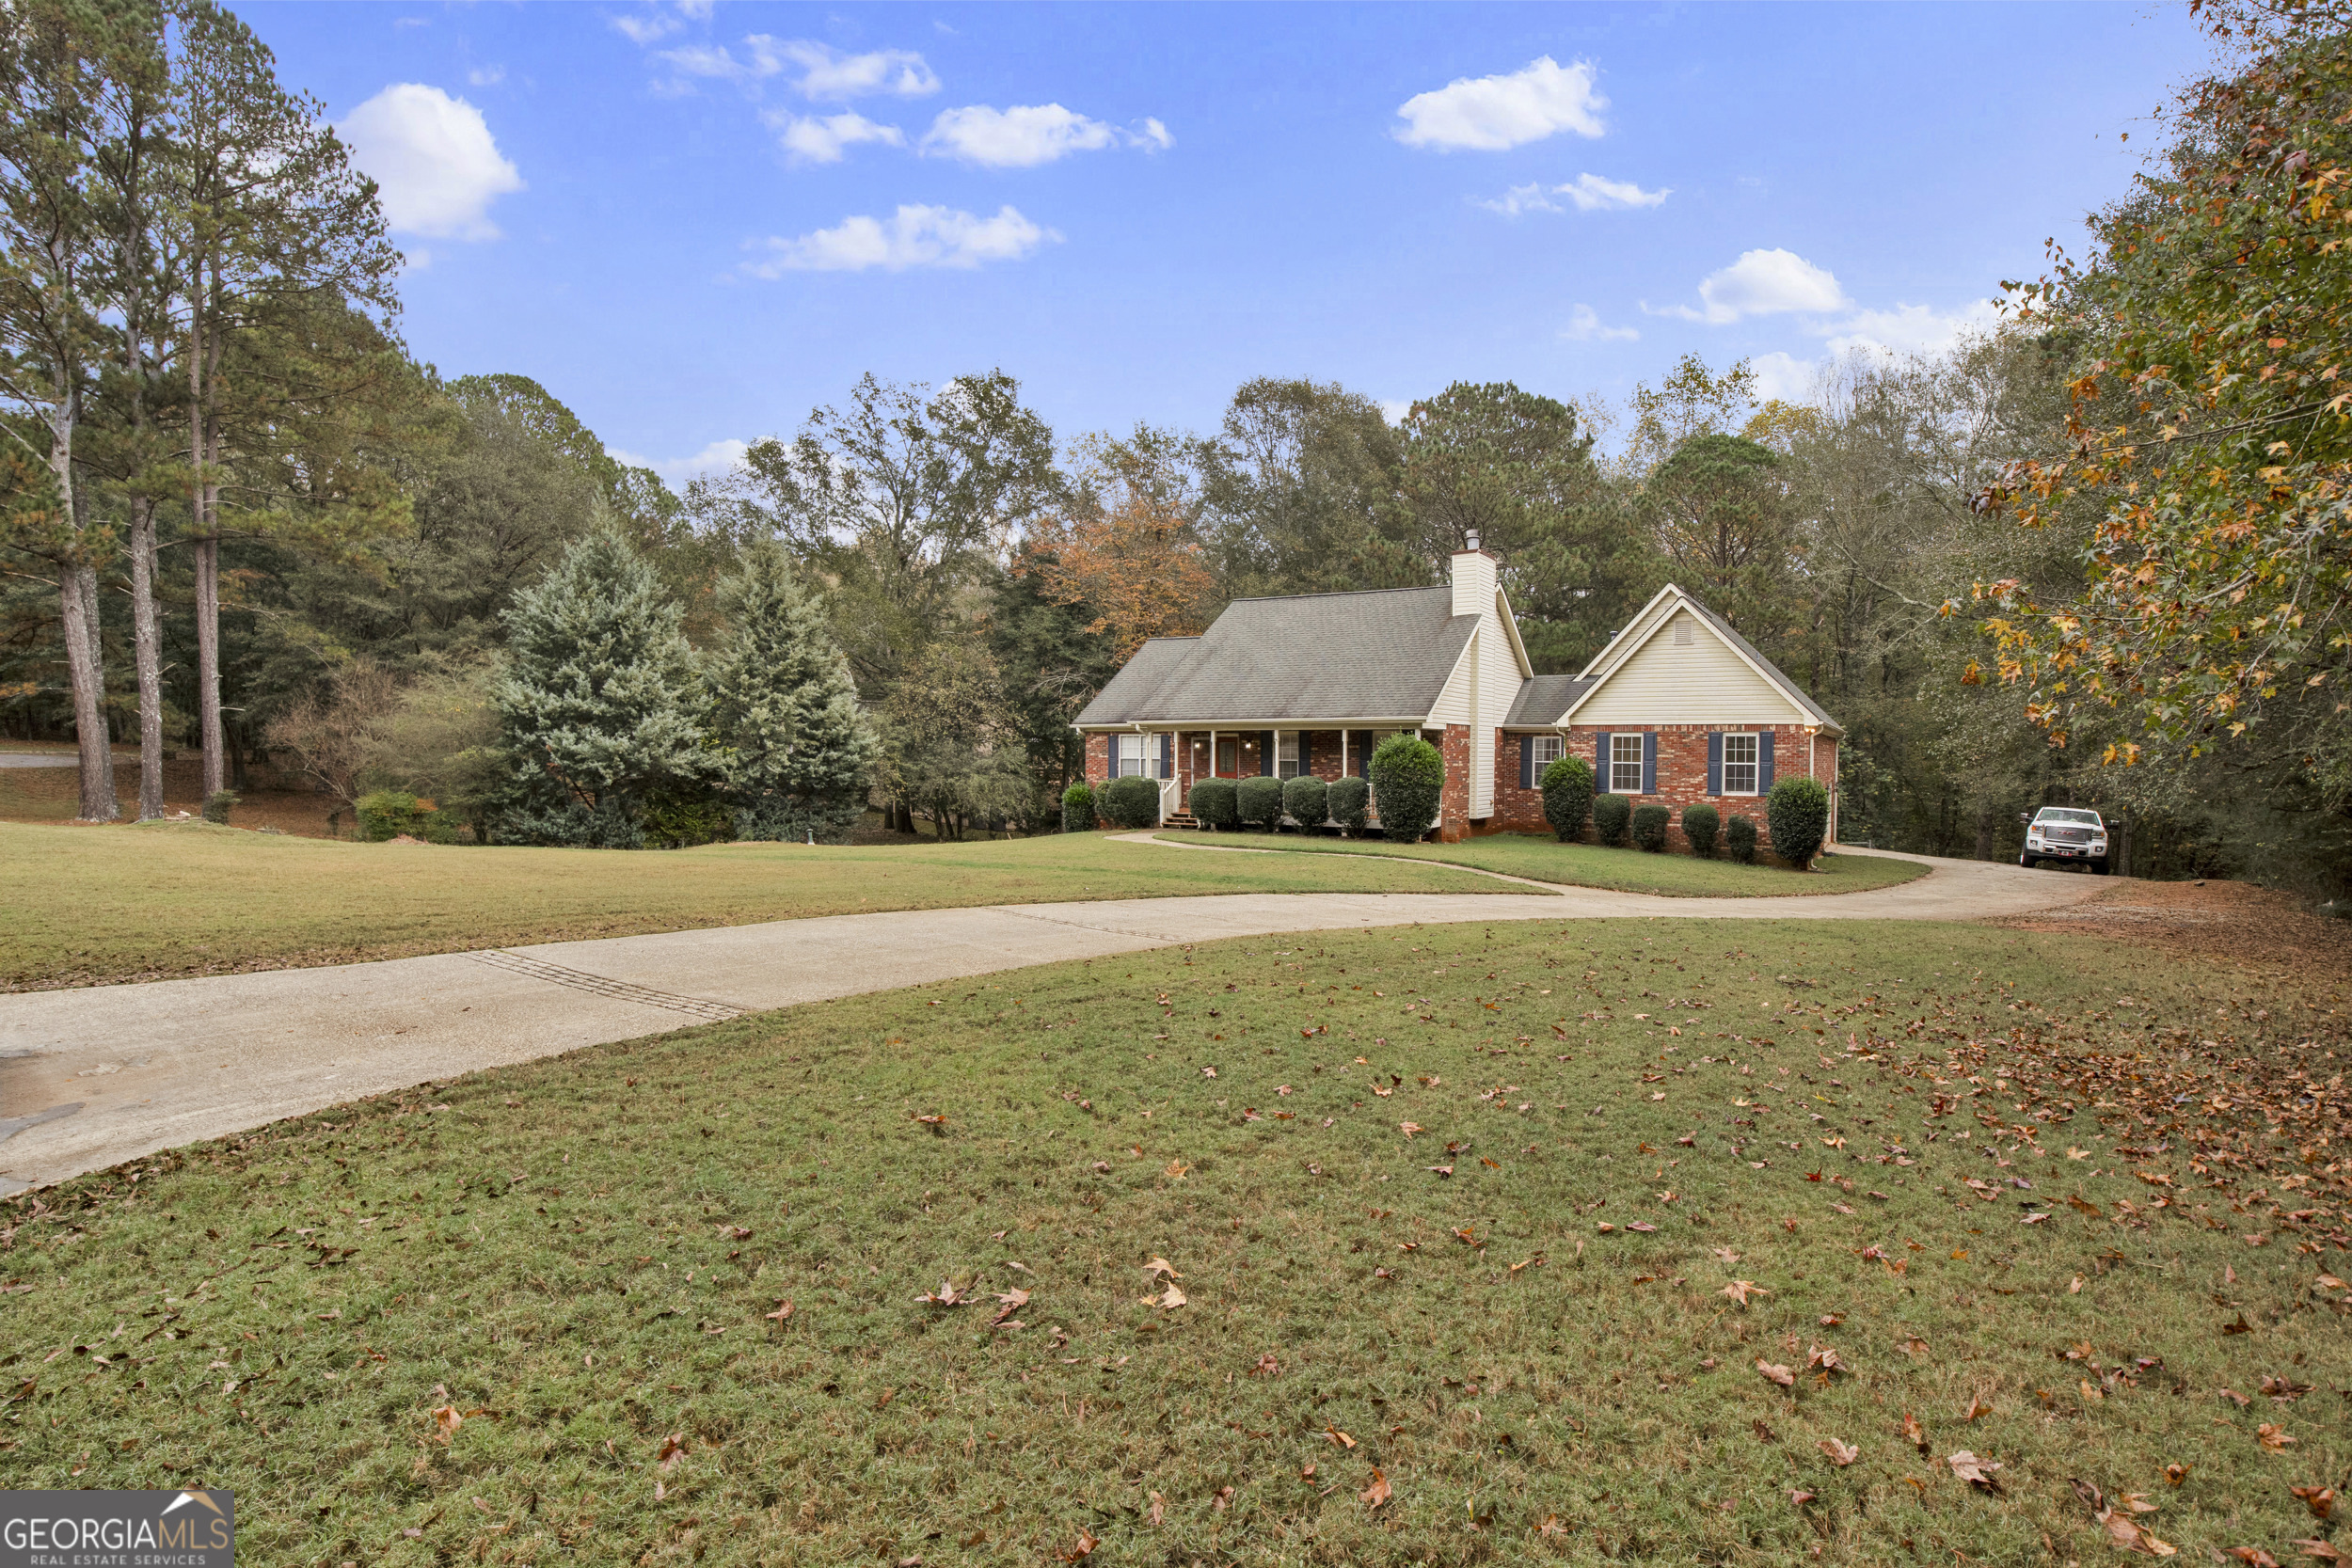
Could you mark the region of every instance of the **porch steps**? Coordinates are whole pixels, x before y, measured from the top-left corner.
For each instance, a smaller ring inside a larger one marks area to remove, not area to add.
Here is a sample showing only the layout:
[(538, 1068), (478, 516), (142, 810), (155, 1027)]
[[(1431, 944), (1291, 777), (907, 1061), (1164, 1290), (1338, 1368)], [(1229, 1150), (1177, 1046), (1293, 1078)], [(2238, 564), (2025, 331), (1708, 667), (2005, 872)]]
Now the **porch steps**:
[(1161, 826), (1168, 829), (1197, 830), (1200, 825), (1196, 817), (1188, 812), (1180, 812), (1164, 816)]

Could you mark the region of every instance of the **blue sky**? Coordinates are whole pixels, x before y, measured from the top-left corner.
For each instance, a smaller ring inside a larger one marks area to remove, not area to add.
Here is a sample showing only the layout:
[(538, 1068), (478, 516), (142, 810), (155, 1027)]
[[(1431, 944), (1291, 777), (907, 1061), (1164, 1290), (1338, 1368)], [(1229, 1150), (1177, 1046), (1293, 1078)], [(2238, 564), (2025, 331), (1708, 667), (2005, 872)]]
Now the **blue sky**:
[(1001, 366), (1064, 438), (1141, 421), (1212, 429), (1234, 386), (1258, 373), (1333, 379), (1397, 405), (1463, 378), (1614, 400), (1694, 350), (1718, 366), (1748, 355), (1788, 389), (1825, 354), (1852, 343), (1933, 348), (1984, 311), (2000, 279), (2039, 274), (2046, 237), (2076, 244), (2087, 211), (2119, 197), (2160, 129), (2151, 115), (2207, 55), (2183, 8), (2138, 6), (742, 6), (583, 4), (250, 4), (239, 9), (278, 55), (283, 80), (318, 95), (377, 179), (412, 268), (403, 282), (408, 343), (446, 374), (511, 371), (543, 381), (613, 448), (679, 477), (842, 396), (862, 372), (925, 382)]

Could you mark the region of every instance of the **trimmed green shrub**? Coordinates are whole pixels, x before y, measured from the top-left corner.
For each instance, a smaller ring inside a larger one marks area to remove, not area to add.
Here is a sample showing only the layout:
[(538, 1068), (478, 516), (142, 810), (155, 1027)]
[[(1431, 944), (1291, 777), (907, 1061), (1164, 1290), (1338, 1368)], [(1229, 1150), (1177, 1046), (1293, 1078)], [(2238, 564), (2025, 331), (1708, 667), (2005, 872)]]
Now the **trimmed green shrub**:
[(1724, 831), (1725, 845), (1732, 858), (1740, 863), (1753, 864), (1756, 858), (1757, 830), (1754, 819), (1743, 815), (1735, 815), (1726, 820)]
[(1284, 806), (1284, 781), (1271, 776), (1255, 776), (1239, 781), (1237, 788), (1238, 814), (1243, 826), (1261, 827), (1271, 832), (1279, 827)]
[(1633, 809), (1630, 819), (1631, 837), (1636, 847), (1645, 852), (1662, 853), (1666, 846), (1666, 838), (1672, 816), (1671, 807), (1661, 803), (1645, 803)]
[(412, 793), (399, 790), (382, 790), (359, 797), (356, 802), (356, 818), (360, 838), (369, 842), (384, 842), (404, 834), (421, 837), (420, 802)]
[(220, 825), (228, 825), (231, 811), (242, 802), (237, 791), (223, 789), (208, 794), (199, 809), (203, 821)]
[(1084, 782), (1072, 784), (1062, 796), (1062, 828), (1065, 832), (1091, 832), (1096, 826), (1097, 818), (1094, 792)]
[(1438, 748), (1412, 732), (1391, 736), (1375, 751), (1368, 770), (1384, 837), (1402, 842), (1417, 842), (1438, 821), (1445, 776), (1443, 757)]
[(1544, 815), (1563, 843), (1579, 840), (1595, 800), (1595, 776), (1592, 765), (1581, 757), (1564, 756), (1549, 765), (1540, 778)]
[(1284, 782), (1282, 799), (1283, 812), (1305, 829), (1311, 830), (1323, 826), (1327, 813), (1327, 786), (1325, 781), (1308, 773)]
[(1238, 792), (1235, 781), (1217, 778), (1200, 780), (1190, 790), (1189, 802), (1192, 813), (1204, 828), (1216, 831), (1234, 831), (1239, 825)]
[(1685, 836), (1694, 855), (1700, 858), (1713, 858), (1721, 825), (1720, 815), (1716, 808), (1704, 802), (1689, 804), (1683, 810), (1681, 823)]
[(1138, 776), (1129, 776), (1110, 781), (1097, 797), (1101, 814), (1120, 829), (1134, 831), (1154, 828), (1159, 822), (1159, 785), (1157, 781)]
[(1592, 808), (1597, 842), (1604, 846), (1623, 846), (1633, 805), (1630, 799), (1622, 795), (1606, 794), (1596, 797)]
[(1370, 797), (1369, 782), (1360, 776), (1346, 776), (1331, 783), (1327, 791), (1327, 810), (1330, 820), (1338, 826), (1347, 837), (1359, 837), (1366, 832)]
[(1829, 824), (1830, 800), (1826, 788), (1816, 779), (1794, 775), (1775, 782), (1767, 798), (1766, 823), (1772, 851), (1796, 870), (1806, 869), (1821, 848)]

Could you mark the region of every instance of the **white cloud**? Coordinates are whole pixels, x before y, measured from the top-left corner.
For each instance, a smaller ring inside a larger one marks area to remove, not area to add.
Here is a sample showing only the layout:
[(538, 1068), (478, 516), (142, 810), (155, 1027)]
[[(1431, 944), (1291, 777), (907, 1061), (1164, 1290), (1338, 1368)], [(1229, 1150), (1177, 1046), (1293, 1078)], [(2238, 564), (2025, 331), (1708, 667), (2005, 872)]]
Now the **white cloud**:
[(1564, 198), (1580, 211), (1624, 210), (1660, 206), (1672, 195), (1670, 187), (1648, 192), (1633, 182), (1614, 181), (1586, 172), (1574, 182), (1549, 187), (1534, 182), (1512, 187), (1500, 198), (1478, 200), (1478, 205), (1514, 218), (1527, 212), (1561, 213), (1566, 210), (1553, 198)]
[(612, 18), (612, 26), (634, 43), (643, 46), (650, 44), (676, 30), (680, 24), (676, 18), (659, 13), (647, 16), (622, 15)]
[(469, 85), (475, 87), (494, 87), (502, 83), (506, 75), (506, 70), (501, 64), (469, 69), (468, 75)]
[(1383, 399), (1378, 401), (1378, 405), (1387, 422), (1393, 426), (1400, 426), (1412, 408), (1414, 399)]
[(813, 163), (838, 163), (846, 147), (866, 142), (904, 147), (906, 138), (898, 127), (873, 122), (853, 111), (846, 111), (828, 117), (803, 117), (781, 112), (762, 116), (764, 122), (778, 132), (781, 144), (795, 160)]
[(1457, 79), (1444, 87), (1409, 98), (1396, 112), (1404, 122), (1391, 133), (1406, 145), (1441, 150), (1500, 150), (1540, 140), (1565, 130), (1592, 138), (1604, 134), (1599, 115), (1608, 103), (1595, 91), (1595, 68), (1581, 60), (1564, 69), (1547, 55), (1513, 74)]
[(1756, 376), (1756, 392), (1759, 401), (1780, 401), (1803, 404), (1810, 401), (1821, 369), (1819, 362), (1800, 359), (1783, 350), (1750, 357), (1750, 366)]
[(1568, 325), (1562, 329), (1560, 336), (1565, 340), (1579, 341), (1637, 341), (1640, 335), (1637, 329), (1629, 327), (1612, 327), (1604, 325), (1591, 306), (1580, 303), (1573, 307)]
[(702, 451), (689, 457), (666, 459), (652, 458), (614, 448), (606, 448), (607, 455), (624, 466), (652, 469), (674, 489), (681, 489), (693, 479), (721, 475), (738, 467), (749, 448), (742, 439), (723, 438), (709, 442)]
[(1145, 119), (1141, 132), (1129, 132), (1052, 103), (999, 109), (981, 104), (943, 110), (922, 141), (923, 151), (989, 167), (1029, 167), (1052, 162), (1072, 153), (1124, 145), (1156, 152), (1173, 145), (1173, 137), (1157, 119)]
[(501, 153), (482, 114), (471, 104), (428, 86), (411, 83), (391, 85), (353, 110), (339, 128), (358, 166), (377, 182), (387, 220), (394, 230), (429, 236), (474, 240), (495, 238), (499, 231), (486, 214), (496, 198), (526, 188), (517, 168)]
[(939, 90), (940, 81), (921, 55), (906, 51), (885, 50), (845, 55), (819, 42), (798, 40), (780, 42), (763, 36), (747, 39), (747, 45), (771, 51), (783, 60), (801, 67), (803, 73), (795, 86), (806, 98), (837, 101), (878, 94), (909, 97), (929, 95)]
[(1724, 325), (1753, 316), (1792, 312), (1825, 314), (1848, 309), (1850, 303), (1835, 277), (1787, 249), (1747, 250), (1735, 263), (1709, 276), (1699, 286), (1702, 309), (1676, 305), (1653, 312), (1714, 325)]
[(915, 268), (974, 268), (987, 261), (1019, 260), (1061, 235), (1036, 224), (1008, 204), (991, 218), (932, 205), (900, 205), (889, 219), (853, 214), (835, 227), (791, 239), (777, 237), (763, 242), (770, 257), (744, 266), (750, 276), (772, 279), (791, 271), (862, 271), (876, 268), (894, 272)]
[(725, 46), (690, 45), (663, 52), (658, 56), (686, 75), (750, 84), (793, 71), (793, 88), (811, 100), (838, 102), (869, 95), (923, 96), (939, 90), (940, 81), (919, 54), (891, 49), (847, 55), (818, 41), (776, 39), (769, 35), (750, 35), (742, 40), (741, 57)]
[(1949, 350), (1968, 335), (1991, 332), (2002, 320), (1997, 307), (1990, 299), (1976, 301), (1956, 311), (1942, 312), (1926, 306), (1898, 304), (1893, 310), (1859, 309), (1835, 325), (1827, 346), (1831, 354), (1841, 356), (1852, 350), (1867, 350), (1883, 355), (1941, 353)]

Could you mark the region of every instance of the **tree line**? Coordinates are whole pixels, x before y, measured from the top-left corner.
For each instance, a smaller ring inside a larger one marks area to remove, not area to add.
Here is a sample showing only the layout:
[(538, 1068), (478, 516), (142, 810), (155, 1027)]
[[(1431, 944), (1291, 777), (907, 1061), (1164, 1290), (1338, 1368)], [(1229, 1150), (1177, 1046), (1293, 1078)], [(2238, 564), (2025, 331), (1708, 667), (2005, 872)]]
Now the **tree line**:
[[(102, 738), (110, 728), (199, 746), (211, 789), (266, 755), (348, 800), (385, 785), (431, 796), (487, 837), (536, 842), (682, 842), (736, 832), (843, 832), (852, 795), (901, 830), (1046, 832), (1083, 758), (1069, 721), (1142, 640), (1200, 629), (1234, 597), (1433, 584), (1470, 532), (1493, 550), (1538, 670), (1574, 672), (1666, 580), (1696, 592), (1844, 722), (1841, 829), (1877, 845), (1982, 858), (2014, 852), (2020, 809), (2067, 800), (2130, 816), (2137, 870), (2342, 883), (2352, 856), (2352, 755), (2339, 690), (2351, 649), (2344, 373), (2347, 24), (2334, 8), (2204, 9), (2230, 61), (2181, 95), (2163, 152), (2045, 277), (2010, 283), (2004, 325), (1935, 356), (1850, 355), (1801, 399), (1762, 399), (1751, 368), (1686, 358), (1619, 404), (1468, 382), (1438, 388), (1393, 421), (1362, 392), (1304, 377), (1250, 380), (1206, 432), (1147, 427), (1058, 438), (1001, 369), (927, 388), (867, 378), (683, 494), (618, 463), (555, 396), (521, 376), (440, 377), (399, 343), (392, 253), (373, 198), (310, 101), (278, 87), (250, 34), (204, 6), (96, 7), (19, 4), (0, 163), (10, 570), (0, 600), (0, 718), (22, 733), (83, 736), (85, 816), (116, 810)], [(559, 759), (559, 687), (612, 690), (611, 673), (560, 665), (592, 608), (680, 705), (609, 783)], [(762, 701), (814, 716), (854, 690), (855, 719), (745, 721), (740, 684), (761, 641), (800, 650)], [(744, 755), (790, 756), (803, 721), (810, 774), (760, 779)]]

